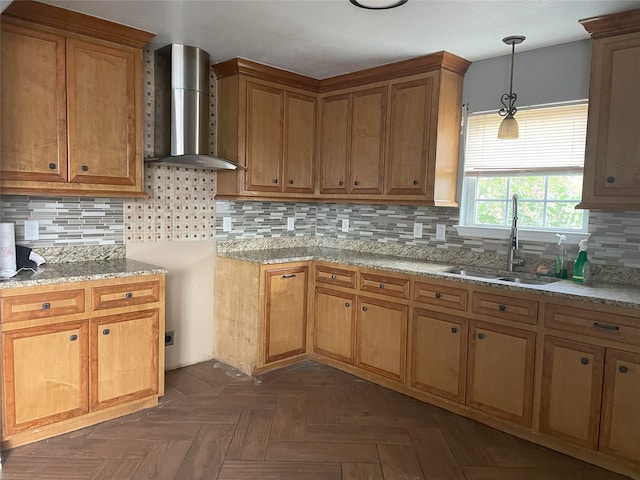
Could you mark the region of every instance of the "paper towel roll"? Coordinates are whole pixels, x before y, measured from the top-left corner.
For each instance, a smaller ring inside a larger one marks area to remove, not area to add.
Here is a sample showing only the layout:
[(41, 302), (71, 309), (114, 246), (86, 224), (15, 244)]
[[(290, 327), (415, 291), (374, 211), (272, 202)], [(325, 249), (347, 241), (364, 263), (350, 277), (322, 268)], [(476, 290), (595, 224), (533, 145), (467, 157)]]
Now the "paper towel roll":
[(0, 223), (0, 278), (10, 278), (16, 275), (16, 260), (15, 237), (14, 223)]

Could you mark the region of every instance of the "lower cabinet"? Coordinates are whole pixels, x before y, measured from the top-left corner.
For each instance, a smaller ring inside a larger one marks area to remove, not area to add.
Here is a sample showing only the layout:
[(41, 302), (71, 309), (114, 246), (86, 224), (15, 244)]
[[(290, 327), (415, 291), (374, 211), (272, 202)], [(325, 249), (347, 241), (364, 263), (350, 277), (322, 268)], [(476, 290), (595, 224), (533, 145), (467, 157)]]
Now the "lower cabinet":
[(88, 412), (88, 381), (89, 377), (88, 340), (88, 326), (86, 321), (80, 321), (15, 330), (2, 334), (4, 386), (4, 436), (21, 432), (82, 415)]
[(465, 391), (467, 356), (467, 337), (468, 323), (466, 319), (442, 313), (430, 311), (416, 307), (413, 311), (412, 324), (410, 370), (410, 387), (444, 397), (463, 404), (465, 400)]
[(265, 364), (302, 354), (306, 351), (307, 294), (308, 276), (308, 266), (300, 266), (302, 267), (269, 269), (264, 272), (265, 286), (265, 336), (264, 340)]
[(533, 384), (536, 333), (529, 331), (482, 322), (470, 321), (469, 335), (466, 404), (487, 412), (497, 417), (525, 426), (530, 426), (532, 418)]
[(336, 291), (316, 286), (315, 295), (314, 351), (320, 354), (348, 364), (354, 364), (354, 341), (356, 304), (355, 303), (356, 295), (352, 293)]
[(356, 366), (399, 382), (405, 382), (408, 318), (408, 306), (393, 302), (358, 296), (357, 301), (356, 332), (356, 353), (355, 362)]

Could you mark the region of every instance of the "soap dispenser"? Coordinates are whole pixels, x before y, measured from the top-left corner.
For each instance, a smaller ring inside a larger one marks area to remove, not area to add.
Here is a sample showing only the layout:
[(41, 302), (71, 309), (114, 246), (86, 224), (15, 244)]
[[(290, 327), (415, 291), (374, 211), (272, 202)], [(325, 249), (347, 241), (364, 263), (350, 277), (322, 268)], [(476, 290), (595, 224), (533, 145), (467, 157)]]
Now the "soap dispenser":
[(566, 240), (566, 236), (563, 234), (555, 234), (559, 238), (555, 260), (555, 277), (563, 279), (567, 279), (567, 261)]
[(589, 262), (587, 258), (587, 241), (588, 240), (584, 239), (579, 242), (579, 252), (577, 257), (574, 263), (573, 272), (572, 278), (574, 282), (579, 283), (587, 283), (589, 279)]

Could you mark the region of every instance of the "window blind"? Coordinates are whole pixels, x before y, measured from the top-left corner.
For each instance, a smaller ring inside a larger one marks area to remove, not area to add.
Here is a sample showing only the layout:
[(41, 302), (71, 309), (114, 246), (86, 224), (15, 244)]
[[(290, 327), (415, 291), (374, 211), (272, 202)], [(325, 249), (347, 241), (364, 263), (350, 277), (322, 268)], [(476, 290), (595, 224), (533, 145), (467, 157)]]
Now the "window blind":
[(465, 175), (517, 174), (529, 174), (558, 171), (581, 171), (584, 163), (588, 104), (576, 104), (519, 110), (515, 116), (519, 125), (519, 139), (498, 139), (497, 134), (502, 117), (495, 112), (469, 115), (468, 122), (465, 157)]

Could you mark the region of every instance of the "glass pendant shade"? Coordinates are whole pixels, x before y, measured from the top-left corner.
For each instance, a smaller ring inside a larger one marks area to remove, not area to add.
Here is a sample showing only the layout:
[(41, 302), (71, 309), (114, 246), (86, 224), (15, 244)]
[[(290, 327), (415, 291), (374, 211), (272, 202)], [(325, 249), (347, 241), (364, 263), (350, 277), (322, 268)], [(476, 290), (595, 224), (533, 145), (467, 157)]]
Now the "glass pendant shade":
[(499, 139), (515, 139), (519, 138), (519, 129), (517, 121), (513, 115), (509, 114), (502, 121), (499, 127), (498, 136)]

